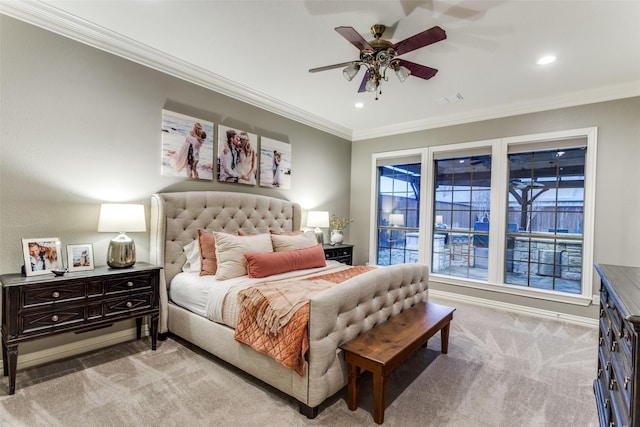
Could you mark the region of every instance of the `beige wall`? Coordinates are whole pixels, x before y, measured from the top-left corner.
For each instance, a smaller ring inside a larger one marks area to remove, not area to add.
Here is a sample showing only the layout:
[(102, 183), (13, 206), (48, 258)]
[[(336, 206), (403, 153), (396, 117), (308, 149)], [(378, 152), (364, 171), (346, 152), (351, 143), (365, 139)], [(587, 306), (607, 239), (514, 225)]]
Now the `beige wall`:
[[(150, 195), (155, 192), (187, 190), (219, 190), (257, 193), (297, 201), (305, 208), (319, 207), (346, 217), (349, 213), (350, 142), (282, 117), (10, 18), (0, 15), (0, 156), (0, 274), (19, 272), (23, 263), (20, 239), (24, 237), (60, 237), (63, 245), (74, 243), (93, 243), (96, 265), (104, 265), (108, 241), (114, 236), (96, 231), (100, 203), (105, 201), (145, 203), (148, 212)], [(290, 143), (292, 150), (292, 189), (287, 191), (161, 176), (161, 113), (163, 108), (230, 126), (248, 130), (259, 135)], [(137, 244), (138, 260), (149, 260), (149, 233), (131, 233)], [(21, 353), (47, 345), (37, 341), (21, 347)]]
[[(353, 144), (351, 170), (351, 216), (357, 220), (352, 224), (350, 239), (358, 248), (367, 248), (369, 244), (369, 218), (371, 182), (371, 157), (373, 153), (430, 146), (596, 126), (598, 130), (598, 137), (594, 263), (603, 263), (640, 266), (640, 176), (640, 96), (621, 100), (498, 119), (355, 142)], [(432, 283), (432, 288), (482, 298), (581, 316), (595, 317), (597, 313), (596, 307), (592, 306), (587, 308), (520, 297), (451, 285)], [(368, 251), (358, 250), (354, 261), (361, 263), (368, 261)], [(598, 293), (600, 278), (594, 273), (594, 293)]]

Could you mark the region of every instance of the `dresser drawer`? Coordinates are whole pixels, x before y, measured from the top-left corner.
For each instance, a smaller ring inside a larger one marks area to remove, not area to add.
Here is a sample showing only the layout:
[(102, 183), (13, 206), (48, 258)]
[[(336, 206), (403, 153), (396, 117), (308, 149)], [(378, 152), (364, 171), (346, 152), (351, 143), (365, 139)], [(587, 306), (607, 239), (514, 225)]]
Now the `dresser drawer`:
[(69, 306), (59, 309), (43, 311), (34, 311), (24, 314), (21, 319), (21, 323), (19, 326), (19, 333), (26, 335), (58, 327), (66, 327), (75, 324), (81, 324), (85, 319), (85, 308), (83, 304), (76, 306)]
[(104, 304), (104, 313), (106, 317), (115, 316), (124, 313), (131, 313), (137, 311), (146, 310), (152, 308), (152, 300), (153, 296), (152, 293), (138, 293), (115, 299), (108, 300)]
[(27, 308), (55, 302), (65, 302), (74, 300), (84, 298), (86, 294), (86, 287), (84, 282), (77, 282), (70, 284), (48, 284), (37, 287), (25, 287), (22, 292), (22, 307)]
[(152, 278), (150, 274), (140, 274), (136, 275), (131, 275), (124, 277), (111, 279), (107, 280), (105, 294), (110, 295), (137, 290), (151, 289), (151, 282)]

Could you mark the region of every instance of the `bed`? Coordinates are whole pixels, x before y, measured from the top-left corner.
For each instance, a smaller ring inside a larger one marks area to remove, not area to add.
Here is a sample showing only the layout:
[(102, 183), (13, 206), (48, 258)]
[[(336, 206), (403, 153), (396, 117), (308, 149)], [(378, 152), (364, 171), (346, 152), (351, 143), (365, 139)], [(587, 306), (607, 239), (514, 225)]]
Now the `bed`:
[[(162, 266), (160, 298), (161, 308), (159, 330), (161, 338), (169, 333), (194, 344), (296, 399), (301, 413), (310, 418), (315, 417), (322, 402), (343, 388), (347, 382), (346, 366), (339, 345), (410, 307), (428, 299), (428, 274), (426, 265), (408, 264), (372, 269), (315, 294), (308, 299), (308, 322), (305, 327), (308, 338), (308, 349), (305, 353), (303, 375), (282, 365), (272, 358), (234, 339), (235, 330), (224, 322), (211, 320), (206, 312), (210, 309), (200, 304), (192, 307), (178, 296), (187, 258), (185, 247), (197, 241), (199, 233), (222, 233), (248, 235), (295, 232), (301, 228), (301, 208), (297, 203), (260, 195), (213, 191), (194, 191), (153, 194), (151, 200), (151, 213), (150, 262)], [(302, 270), (306, 277), (347, 267), (328, 260), (326, 268)], [(179, 304), (172, 300), (171, 295), (183, 301)], [(202, 276), (196, 280), (205, 281), (209, 276)], [(269, 281), (274, 277), (269, 276), (263, 279)]]

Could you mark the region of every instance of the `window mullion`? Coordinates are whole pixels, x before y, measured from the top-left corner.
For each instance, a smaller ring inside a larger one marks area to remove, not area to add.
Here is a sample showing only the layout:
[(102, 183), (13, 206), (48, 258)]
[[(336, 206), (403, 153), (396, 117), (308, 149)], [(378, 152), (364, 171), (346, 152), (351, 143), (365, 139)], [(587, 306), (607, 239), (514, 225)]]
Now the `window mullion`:
[(488, 283), (504, 283), (505, 241), (505, 227), (507, 215), (507, 207), (505, 202), (507, 198), (505, 182), (507, 182), (508, 170), (506, 162), (507, 158), (507, 153), (506, 144), (501, 140), (492, 141), (491, 190), (490, 208), (491, 212), (490, 223), (488, 275)]

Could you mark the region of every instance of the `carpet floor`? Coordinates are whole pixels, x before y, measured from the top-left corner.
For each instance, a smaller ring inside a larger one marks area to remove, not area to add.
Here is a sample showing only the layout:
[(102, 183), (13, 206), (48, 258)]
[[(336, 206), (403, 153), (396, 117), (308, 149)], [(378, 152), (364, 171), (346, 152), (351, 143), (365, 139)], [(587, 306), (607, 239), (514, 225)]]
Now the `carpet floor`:
[[(356, 426), (376, 425), (372, 418), (371, 378), (366, 373), (361, 380), (360, 405), (355, 412), (346, 408), (346, 387), (321, 405), (317, 418), (310, 420), (299, 414), (296, 401), (224, 362), (179, 340), (170, 338), (160, 342), (156, 351), (151, 351), (146, 338), (44, 365), (17, 371), (16, 395), (7, 396), (7, 379), (0, 386), (0, 426), (262, 426)], [(445, 299), (431, 298), (433, 302), (457, 307), (451, 326), (448, 355), (441, 355), (439, 334), (392, 373), (389, 379), (384, 425), (392, 426), (598, 426), (598, 419), (592, 386), (597, 364), (597, 328), (503, 311)]]

